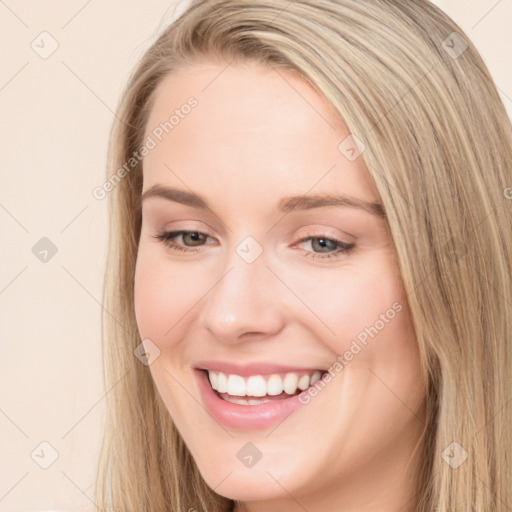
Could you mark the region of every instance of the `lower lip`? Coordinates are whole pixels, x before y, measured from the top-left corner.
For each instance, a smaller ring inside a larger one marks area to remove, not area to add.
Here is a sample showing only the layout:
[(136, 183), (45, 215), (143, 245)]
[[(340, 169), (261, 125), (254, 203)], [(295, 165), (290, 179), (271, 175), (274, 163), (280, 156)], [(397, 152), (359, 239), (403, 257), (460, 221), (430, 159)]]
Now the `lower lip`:
[(289, 398), (276, 400), (258, 405), (241, 405), (228, 402), (220, 398), (210, 385), (206, 371), (195, 370), (196, 377), (198, 381), (199, 388), (206, 408), (213, 418), (226, 427), (242, 429), (262, 429), (270, 427), (281, 422), (293, 412), (300, 408), (301, 404), (298, 399), (299, 395), (294, 395)]

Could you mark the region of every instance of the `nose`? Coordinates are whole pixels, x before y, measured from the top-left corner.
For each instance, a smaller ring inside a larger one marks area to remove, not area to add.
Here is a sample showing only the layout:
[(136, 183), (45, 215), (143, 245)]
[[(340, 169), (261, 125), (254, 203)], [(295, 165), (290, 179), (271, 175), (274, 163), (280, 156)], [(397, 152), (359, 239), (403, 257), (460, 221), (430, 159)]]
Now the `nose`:
[(204, 299), (200, 319), (201, 324), (217, 341), (228, 344), (233, 344), (255, 339), (261, 340), (276, 335), (283, 327), (285, 323), (285, 309), (280, 301), (284, 291), (279, 289), (279, 281), (267, 266), (265, 258), (261, 256), (254, 262), (248, 263), (234, 253), (223, 272)]

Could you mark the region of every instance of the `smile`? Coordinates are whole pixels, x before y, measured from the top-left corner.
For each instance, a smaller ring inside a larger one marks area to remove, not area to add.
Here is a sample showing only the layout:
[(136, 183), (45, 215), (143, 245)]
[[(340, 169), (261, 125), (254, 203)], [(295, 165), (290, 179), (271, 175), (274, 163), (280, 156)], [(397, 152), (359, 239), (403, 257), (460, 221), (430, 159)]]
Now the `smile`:
[(221, 372), (212, 370), (208, 370), (208, 376), (211, 387), (216, 391), (223, 400), (233, 403), (252, 406), (261, 404), (280, 399), (285, 399), (290, 396), (295, 395), (306, 389), (320, 379), (322, 372), (317, 370), (313, 371), (300, 372), (276, 373), (267, 376), (261, 375), (253, 375), (248, 377), (244, 377), (234, 374), (228, 374)]
[(196, 381), (201, 395), (203, 406), (211, 417), (224, 426), (237, 429), (251, 430), (271, 427), (282, 422), (293, 412), (303, 408), (303, 404), (299, 401), (300, 393), (305, 392), (319, 380), (326, 371), (315, 369), (303, 369), (263, 364), (251, 364), (243, 367), (227, 363), (205, 363), (194, 369)]

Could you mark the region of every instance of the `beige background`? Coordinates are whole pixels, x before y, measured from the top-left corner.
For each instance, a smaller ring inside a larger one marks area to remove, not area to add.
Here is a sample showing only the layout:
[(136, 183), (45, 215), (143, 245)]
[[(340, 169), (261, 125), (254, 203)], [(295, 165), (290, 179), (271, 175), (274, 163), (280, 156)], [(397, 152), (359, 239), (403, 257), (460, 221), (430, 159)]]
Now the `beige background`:
[[(2, 316), (0, 420), (1, 448), (0, 511), (92, 510), (94, 471), (104, 409), (100, 354), (100, 320), (102, 280), (106, 247), (106, 203), (93, 198), (92, 189), (102, 183), (108, 135), (119, 93), (133, 65), (163, 27), (187, 2), (157, 1), (40, 1), (0, 0), (0, 37), (3, 60), (0, 75), (1, 136), (0, 141), (1, 174), (0, 219), (3, 246), (0, 280), (0, 305)], [(512, 0), (440, 0), (435, 2), (459, 23), (480, 50), (493, 75), (510, 115), (512, 111), (512, 70), (510, 50), (512, 46)], [(42, 237), (48, 237), (58, 250), (46, 263), (39, 260), (31, 250)], [(52, 38), (59, 44), (57, 50), (45, 60), (31, 47), (32, 41), (40, 53), (51, 48)], [(47, 470), (39, 466), (51, 463), (53, 450), (40, 442), (50, 443), (59, 456)], [(45, 30), (52, 36), (38, 36)]]

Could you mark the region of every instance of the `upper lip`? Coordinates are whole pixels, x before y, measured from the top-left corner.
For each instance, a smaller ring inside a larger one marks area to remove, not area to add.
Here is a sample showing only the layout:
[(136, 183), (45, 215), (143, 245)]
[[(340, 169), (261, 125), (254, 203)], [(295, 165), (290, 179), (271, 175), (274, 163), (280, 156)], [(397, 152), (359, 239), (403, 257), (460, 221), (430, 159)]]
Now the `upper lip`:
[(201, 361), (196, 364), (196, 368), (203, 370), (208, 370), (219, 371), (224, 373), (242, 376), (261, 375), (269, 375), (283, 372), (287, 373), (296, 372), (306, 372), (318, 370), (321, 371), (325, 371), (318, 367), (293, 366), (276, 364), (271, 362), (254, 362), (243, 364), (236, 364), (231, 362), (215, 361)]

